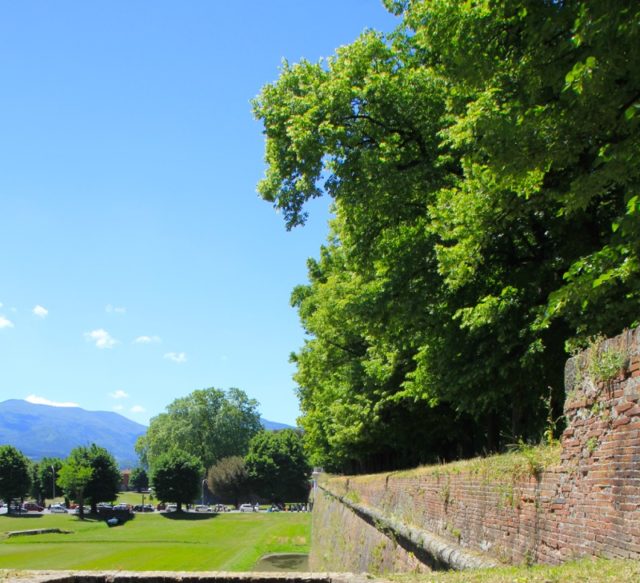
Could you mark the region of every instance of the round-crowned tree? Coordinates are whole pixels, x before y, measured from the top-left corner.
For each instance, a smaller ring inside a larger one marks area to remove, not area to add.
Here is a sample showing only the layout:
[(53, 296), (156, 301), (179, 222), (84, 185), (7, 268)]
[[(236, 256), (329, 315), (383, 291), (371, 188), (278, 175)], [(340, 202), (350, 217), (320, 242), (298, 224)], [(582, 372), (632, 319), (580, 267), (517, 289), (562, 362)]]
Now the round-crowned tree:
[(243, 457), (237, 456), (225, 457), (208, 470), (207, 478), (207, 482), (210, 492), (224, 503), (231, 503), (238, 507), (241, 499), (249, 496), (250, 490), (250, 485), (249, 478)]
[(11, 501), (15, 499), (22, 498), (29, 490), (31, 483), (31, 470), (29, 461), (19, 450), (12, 446), (8, 445), (0, 446), (0, 497), (8, 503), (8, 512), (11, 512)]
[(255, 491), (261, 496), (275, 502), (300, 502), (307, 499), (309, 486), (308, 481), (311, 469), (303, 447), (302, 434), (298, 431), (289, 429), (278, 431), (264, 431), (255, 436), (250, 443), (249, 452), (245, 459), (246, 468)]
[(132, 470), (129, 480), (129, 485), (139, 492), (145, 490), (149, 487), (149, 478), (147, 473), (145, 469), (141, 467), (137, 467)]
[(176, 502), (178, 511), (182, 510), (182, 505), (193, 501), (197, 496), (200, 484), (203, 478), (204, 469), (199, 460), (194, 456), (181, 450), (173, 450), (158, 457), (151, 470), (151, 481), (158, 499), (165, 502)]

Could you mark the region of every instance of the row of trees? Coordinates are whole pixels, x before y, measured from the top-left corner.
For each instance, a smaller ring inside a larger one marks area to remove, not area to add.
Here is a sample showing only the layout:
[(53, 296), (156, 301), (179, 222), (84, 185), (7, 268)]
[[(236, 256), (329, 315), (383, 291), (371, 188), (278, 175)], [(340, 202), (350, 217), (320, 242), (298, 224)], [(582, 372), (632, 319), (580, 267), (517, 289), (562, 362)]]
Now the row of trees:
[(12, 500), (21, 500), (28, 494), (42, 501), (50, 492), (52, 496), (55, 490), (57, 494), (79, 503), (81, 517), (83, 517), (83, 504), (90, 504), (91, 511), (95, 513), (99, 502), (116, 500), (121, 479), (121, 475), (114, 458), (106, 449), (93, 444), (89, 446), (81, 446), (73, 449), (65, 460), (54, 458), (46, 458), (36, 463), (32, 462), (17, 449), (12, 446), (0, 446), (0, 497), (7, 502), (10, 511)]
[[(238, 389), (222, 390), (211, 388), (197, 391), (170, 404), (166, 412), (152, 419), (148, 432), (140, 438), (136, 446), (144, 465), (131, 471), (130, 482), (134, 488), (145, 489), (151, 484), (159, 501), (177, 502), (178, 508), (197, 499), (206, 480), (210, 490), (220, 501), (238, 503), (240, 497), (260, 498), (275, 502), (302, 501), (306, 499), (310, 468), (303, 450), (301, 433), (293, 430), (267, 432), (262, 429), (255, 401)], [(38, 463), (32, 463), (18, 450), (10, 446), (0, 447), (0, 497), (8, 501), (30, 495), (41, 501), (54, 490), (82, 506), (87, 502), (95, 514), (99, 502), (110, 502), (116, 499), (121, 476), (113, 456), (105, 449), (94, 445), (74, 448), (65, 460), (45, 458)]]
[(314, 463), (336, 471), (372, 470), (409, 465), (497, 449), (520, 438), (538, 439), (547, 420), (562, 414), (563, 364), (567, 354), (596, 334), (611, 335), (638, 323), (640, 281), (640, 3), (625, 0), (607, 2), (515, 0), (463, 2), (456, 0), (385, 0), (389, 9), (402, 17), (402, 25), (388, 38), (370, 31), (323, 63), (284, 64), (279, 80), (265, 87), (254, 103), (255, 114), (265, 127), (267, 171), (258, 190), (281, 211), (289, 228), (305, 223), (305, 202), (324, 194), (332, 196), (334, 216), (328, 241), (317, 260), (309, 260), (309, 283), (293, 290), (292, 301), (310, 338), (293, 357), (307, 445)]
[(237, 505), (243, 500), (259, 498), (271, 502), (281, 503), (306, 501), (309, 489), (310, 466), (304, 450), (302, 433), (296, 430), (287, 429), (276, 431), (261, 431), (250, 442), (246, 457), (236, 456), (224, 458), (209, 468), (207, 475), (208, 489), (221, 501)]
[(256, 402), (236, 387), (225, 391), (213, 388), (194, 391), (186, 397), (177, 399), (167, 407), (166, 412), (152, 419), (148, 431), (135, 445), (143, 466), (135, 470), (131, 478), (140, 479), (143, 471), (147, 470), (158, 499), (176, 502), (180, 505), (193, 501), (202, 491), (205, 480), (209, 490), (218, 500), (235, 504), (247, 497), (260, 498), (275, 502), (301, 501), (306, 498), (310, 468), (303, 449), (301, 433), (291, 430), (269, 432), (262, 429)]

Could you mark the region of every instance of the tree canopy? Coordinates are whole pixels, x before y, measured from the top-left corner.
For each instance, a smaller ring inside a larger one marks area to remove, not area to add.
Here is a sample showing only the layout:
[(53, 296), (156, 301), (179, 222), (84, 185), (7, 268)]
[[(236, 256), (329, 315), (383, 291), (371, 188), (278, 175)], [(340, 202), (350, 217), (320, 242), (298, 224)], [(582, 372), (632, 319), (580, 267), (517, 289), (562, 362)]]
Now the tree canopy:
[(121, 475), (114, 457), (104, 448), (100, 447), (95, 444), (91, 444), (88, 448), (80, 448), (80, 450), (87, 460), (92, 470), (91, 478), (85, 486), (84, 492), (86, 500), (90, 503), (92, 512), (95, 513), (99, 502), (111, 502), (116, 499), (121, 479)]
[(82, 447), (78, 447), (73, 449), (65, 460), (61, 468), (58, 473), (58, 483), (64, 490), (66, 495), (79, 505), (79, 510), (80, 518), (84, 519), (85, 488), (92, 478), (93, 474), (93, 469), (86, 454), (86, 448)]
[(219, 460), (225, 457), (245, 454), (250, 440), (261, 428), (256, 400), (250, 398), (240, 389), (232, 388), (227, 391), (211, 388), (193, 391), (189, 396), (177, 399), (167, 407), (167, 411), (153, 418), (146, 434), (140, 438), (136, 444), (136, 450), (140, 456), (142, 462), (152, 470), (156, 460), (165, 452), (172, 449), (184, 451), (196, 457), (204, 467), (210, 467)]
[(251, 440), (249, 451), (245, 459), (246, 469), (253, 488), (258, 495), (272, 502), (294, 502), (305, 501), (308, 495), (310, 470), (308, 459), (304, 451), (301, 432), (290, 429), (285, 429), (277, 431), (262, 431)]
[(31, 485), (31, 473), (30, 462), (19, 450), (12, 446), (3, 444), (0, 448), (0, 498), (4, 500), (8, 507), (8, 512), (11, 512), (12, 505), (11, 502), (15, 499), (20, 499), (28, 492)]
[(171, 450), (157, 458), (152, 468), (151, 479), (154, 490), (158, 499), (164, 502), (176, 502), (178, 511), (182, 509), (183, 504), (191, 503), (197, 497), (202, 479), (204, 470), (198, 458), (186, 452), (178, 450)]
[(640, 50), (640, 5), (627, 0), (604, 3), (570, 0), (559, 2), (500, 0), (474, 2), (386, 0), (389, 9), (402, 16), (402, 25), (388, 37), (369, 31), (324, 62), (284, 64), (278, 81), (265, 87), (254, 103), (255, 116), (265, 124), (267, 170), (258, 190), (282, 212), (288, 229), (305, 223), (305, 202), (324, 194), (332, 197), (334, 216), (329, 239), (316, 260), (309, 260), (309, 283), (293, 290), (292, 301), (310, 338), (294, 356), (306, 443), (314, 463), (333, 469), (382, 469), (470, 454), (542, 434), (550, 386), (552, 415), (560, 414), (563, 398), (562, 371), (567, 352), (597, 333), (612, 334), (637, 323), (640, 294)]
[(130, 486), (134, 488), (138, 492), (145, 490), (149, 487), (149, 480), (148, 475), (145, 469), (141, 467), (137, 467), (132, 470), (130, 475), (129, 482)]
[(207, 481), (208, 487), (212, 494), (218, 498), (222, 503), (231, 503), (237, 507), (243, 498), (248, 499), (250, 492), (250, 482), (244, 459), (239, 456), (232, 456), (221, 459), (208, 470), (207, 475)]
[(54, 492), (56, 496), (62, 496), (64, 493), (63, 489), (57, 484), (57, 480), (58, 474), (64, 463), (62, 459), (54, 457), (44, 457), (38, 462), (37, 467), (38, 480), (43, 494), (42, 498), (54, 497)]

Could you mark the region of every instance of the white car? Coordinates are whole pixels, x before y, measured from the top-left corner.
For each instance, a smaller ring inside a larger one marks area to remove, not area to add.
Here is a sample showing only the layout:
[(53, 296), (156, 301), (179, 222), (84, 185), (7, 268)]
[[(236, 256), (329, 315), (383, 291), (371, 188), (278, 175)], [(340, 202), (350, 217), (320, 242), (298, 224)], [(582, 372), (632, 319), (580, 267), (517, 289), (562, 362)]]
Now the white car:
[(251, 504), (245, 503), (247, 504), (242, 504), (239, 508), (240, 512), (254, 512), (255, 510), (254, 506)]
[(197, 512), (210, 512), (211, 510), (209, 506), (205, 505), (196, 505), (194, 509)]
[(50, 510), (51, 513), (67, 513), (68, 511), (63, 505), (59, 504), (53, 504), (55, 505), (51, 505)]

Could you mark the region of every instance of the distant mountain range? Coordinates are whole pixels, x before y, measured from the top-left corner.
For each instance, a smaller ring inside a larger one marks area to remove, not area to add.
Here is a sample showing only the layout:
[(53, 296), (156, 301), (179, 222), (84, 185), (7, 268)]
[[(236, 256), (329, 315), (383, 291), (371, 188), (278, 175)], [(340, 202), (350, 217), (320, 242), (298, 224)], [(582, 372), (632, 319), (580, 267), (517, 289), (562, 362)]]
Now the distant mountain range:
[[(95, 443), (107, 449), (115, 458), (122, 468), (136, 466), (137, 460), (134, 445), (138, 437), (146, 432), (147, 427), (114, 412), (100, 411), (88, 411), (78, 407), (56, 407), (45, 405), (33, 404), (23, 400), (12, 399), (0, 403), (0, 445), (7, 444), (15, 446), (31, 459), (38, 460), (44, 457), (66, 457), (74, 447)], [(269, 431), (292, 427), (288, 425), (261, 419), (262, 426)]]

